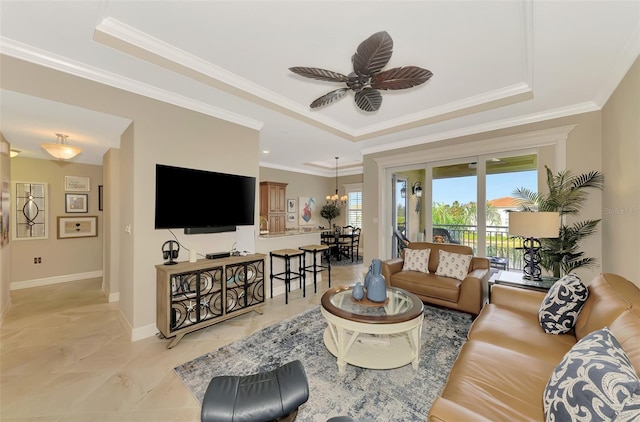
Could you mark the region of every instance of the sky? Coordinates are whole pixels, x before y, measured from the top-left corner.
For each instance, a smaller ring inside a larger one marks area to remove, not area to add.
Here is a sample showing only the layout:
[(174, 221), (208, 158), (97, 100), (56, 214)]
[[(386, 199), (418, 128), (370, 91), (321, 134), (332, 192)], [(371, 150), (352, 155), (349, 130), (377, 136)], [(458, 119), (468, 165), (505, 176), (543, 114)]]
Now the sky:
[[(443, 179), (438, 179), (433, 181), (433, 202), (448, 204), (452, 204), (455, 200), (462, 204), (476, 201), (476, 176), (470, 176), (468, 177), (462, 177)], [(497, 199), (503, 197), (512, 196), (513, 191), (518, 188), (524, 187), (536, 192), (537, 190), (537, 171), (526, 171), (524, 172), (518, 172), (488, 175), (487, 178), (487, 200)]]

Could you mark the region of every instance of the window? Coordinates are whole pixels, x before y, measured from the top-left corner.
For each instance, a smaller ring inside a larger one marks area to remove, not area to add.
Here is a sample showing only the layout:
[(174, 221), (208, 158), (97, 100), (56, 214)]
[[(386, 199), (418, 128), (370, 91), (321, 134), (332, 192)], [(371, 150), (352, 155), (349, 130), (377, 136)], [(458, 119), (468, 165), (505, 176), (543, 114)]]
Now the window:
[(346, 185), (345, 188), (348, 197), (346, 210), (347, 214), (346, 219), (346, 224), (355, 227), (362, 227), (362, 185), (360, 184)]

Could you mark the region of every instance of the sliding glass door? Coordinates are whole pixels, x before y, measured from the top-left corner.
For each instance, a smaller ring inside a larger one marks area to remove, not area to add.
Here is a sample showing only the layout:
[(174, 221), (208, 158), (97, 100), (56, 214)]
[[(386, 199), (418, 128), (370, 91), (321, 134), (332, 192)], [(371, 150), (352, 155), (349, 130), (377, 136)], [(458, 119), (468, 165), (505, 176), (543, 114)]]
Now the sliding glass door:
[(425, 205), (431, 203), (431, 207), (426, 207), (424, 216), (426, 232), (431, 233), (433, 242), (462, 244), (472, 247), (475, 255), (491, 257), (493, 267), (506, 269), (513, 268), (522, 269), (521, 246), (519, 239), (511, 239), (508, 234), (508, 212), (518, 209), (512, 193), (518, 188), (525, 187), (537, 192), (537, 157), (534, 152), (520, 155), (496, 155), (471, 157), (454, 161), (431, 163), (427, 165), (427, 185), (432, 187), (426, 191)]

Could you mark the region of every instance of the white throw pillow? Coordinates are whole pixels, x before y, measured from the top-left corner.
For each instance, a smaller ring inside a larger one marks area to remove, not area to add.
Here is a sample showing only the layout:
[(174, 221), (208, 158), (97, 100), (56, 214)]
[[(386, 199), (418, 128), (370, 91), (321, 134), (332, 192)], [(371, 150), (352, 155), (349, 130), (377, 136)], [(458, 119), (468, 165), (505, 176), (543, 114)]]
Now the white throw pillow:
[(441, 250), (439, 252), (439, 263), (435, 274), (437, 275), (455, 278), (461, 281), (465, 279), (468, 273), (469, 265), (474, 255), (468, 255), (453, 253)]
[(404, 263), (402, 271), (407, 271), (411, 270), (425, 273), (429, 273), (428, 266), (429, 259), (430, 253), (430, 249), (411, 249), (407, 248), (404, 252)]

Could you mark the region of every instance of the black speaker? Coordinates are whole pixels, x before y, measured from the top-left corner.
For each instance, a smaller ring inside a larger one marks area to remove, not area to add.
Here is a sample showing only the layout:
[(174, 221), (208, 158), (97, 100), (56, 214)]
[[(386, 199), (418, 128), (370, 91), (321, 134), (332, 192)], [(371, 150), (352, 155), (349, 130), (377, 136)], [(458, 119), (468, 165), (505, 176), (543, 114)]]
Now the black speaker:
[(162, 247), (163, 259), (167, 259), (169, 260), (163, 264), (166, 265), (174, 265), (178, 263), (173, 259), (177, 259), (180, 251), (180, 246), (178, 242), (173, 240), (169, 240), (164, 243)]

